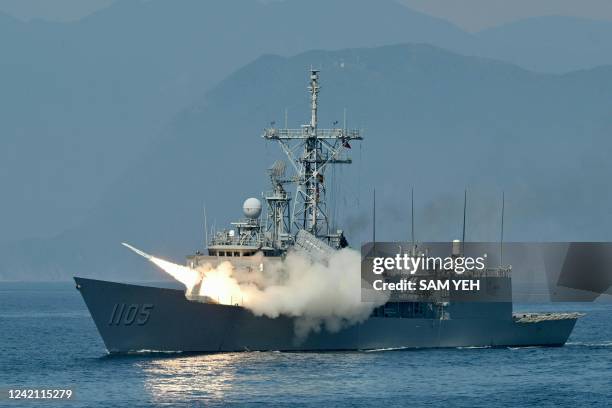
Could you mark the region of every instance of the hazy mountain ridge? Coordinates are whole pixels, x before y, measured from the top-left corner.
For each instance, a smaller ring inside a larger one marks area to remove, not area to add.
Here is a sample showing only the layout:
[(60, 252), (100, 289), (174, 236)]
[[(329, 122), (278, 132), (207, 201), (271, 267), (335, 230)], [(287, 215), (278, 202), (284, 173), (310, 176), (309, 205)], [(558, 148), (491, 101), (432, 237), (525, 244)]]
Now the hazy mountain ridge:
[[(105, 191), (154, 140), (170, 119), (229, 73), (265, 53), (288, 56), (311, 49), (338, 49), (410, 42), (428, 43), (467, 54), (489, 56), (540, 69), (558, 71), (612, 62), (609, 23), (595, 22), (597, 34), (580, 35), (572, 33), (590, 32), (588, 20), (571, 20), (572, 29), (556, 35), (565, 25), (547, 31), (545, 24), (529, 23), (525, 30), (532, 35), (534, 26), (560, 40), (553, 53), (533, 39), (521, 36), (520, 22), (474, 35), (464, 32), (448, 22), (415, 12), (394, 2), (378, 0), (288, 1), (263, 4), (254, 0), (206, 1), (187, 0), (183, 2), (122, 0), (79, 21), (67, 23), (51, 23), (39, 20), (22, 22), (0, 14), (0, 45), (4, 53), (0, 65), (0, 86), (4, 93), (0, 101), (2, 142), (0, 156), (5, 171), (0, 172), (0, 183), (12, 191), (2, 202), (0, 242), (30, 237), (48, 237), (84, 222)], [(590, 35), (601, 39), (596, 48), (591, 47)], [(577, 40), (568, 44), (568, 36)]]
[(606, 155), (612, 144), (612, 66), (558, 75), (533, 73), (512, 65), (481, 58), (467, 57), (425, 45), (403, 45), (335, 51), (311, 51), (289, 58), (267, 55), (240, 69), (197, 100), (196, 104), (176, 115), (160, 139), (114, 183), (90, 218), (81, 226), (50, 240), (37, 240), (2, 247), (0, 251), (0, 269), (3, 279), (30, 279), (67, 278), (73, 274), (122, 279), (159, 279), (159, 272), (118, 245), (125, 240), (153, 253), (180, 261), (185, 254), (203, 246), (203, 206), (206, 202), (209, 224), (219, 228), (240, 216), (242, 200), (267, 188), (266, 167), (283, 156), (277, 146), (266, 144), (260, 137), (261, 129), (272, 121), (283, 123), (283, 109), (288, 108), (290, 126), (297, 127), (308, 119), (307, 66), (321, 67), (321, 127), (342, 119), (343, 108), (347, 107), (349, 126), (366, 128), (363, 149), (356, 143), (351, 151), (355, 164), (327, 177), (341, 196), (335, 211), (353, 246), (369, 238), (371, 188), (376, 185), (379, 196), (378, 230), (382, 239), (406, 239), (409, 226), (407, 202), (409, 188), (414, 185), (417, 193), (417, 233), (420, 240), (456, 238), (460, 231), (463, 188), (469, 188), (468, 239), (496, 240), (499, 235), (499, 202), (502, 189), (506, 191), (507, 240), (608, 240), (612, 224), (606, 217), (612, 198), (606, 191), (610, 165)]
[[(0, 158), (8, 170), (1, 173), (0, 182), (14, 192), (3, 201), (1, 241), (32, 236), (46, 236), (79, 224), (100, 198), (100, 192), (109, 186), (156, 136), (174, 114), (192, 103), (193, 99), (234, 70), (265, 53), (294, 54), (308, 49), (376, 45), (403, 40), (420, 40), (459, 37), (461, 31), (444, 22), (411, 11), (390, 1), (344, 0), (308, 2), (273, 3), (267, 6), (253, 0), (168, 2), (158, 0), (146, 2), (126, 0), (73, 23), (52, 23), (41, 21), (20, 22), (7, 16), (0, 18), (0, 46), (4, 52), (0, 67), (0, 85), (4, 96), (0, 99), (2, 146)], [(295, 16), (297, 12), (307, 21), (319, 20), (323, 25), (317, 29), (296, 27)], [(364, 26), (364, 19), (377, 17), (390, 23), (382, 27)], [(347, 17), (346, 10), (350, 10), (351, 22), (339, 31), (337, 27), (339, 13)], [(317, 8), (329, 11), (318, 16)]]

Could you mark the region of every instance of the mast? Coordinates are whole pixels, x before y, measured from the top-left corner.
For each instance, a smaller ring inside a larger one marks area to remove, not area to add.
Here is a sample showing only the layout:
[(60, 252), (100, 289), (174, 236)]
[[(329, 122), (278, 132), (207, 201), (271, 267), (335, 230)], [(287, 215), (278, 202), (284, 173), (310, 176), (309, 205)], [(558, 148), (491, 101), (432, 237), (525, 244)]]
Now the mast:
[[(305, 178), (304, 182), (307, 196), (304, 202), (304, 211), (303, 228), (314, 235), (318, 234), (319, 227), (317, 221), (320, 199), (320, 191), (318, 183), (322, 179), (323, 175), (318, 172), (319, 152), (319, 144), (317, 138), (317, 126), (318, 120), (317, 116), (318, 110), (318, 94), (320, 88), (318, 84), (318, 71), (311, 69), (309, 90), (311, 95), (311, 118), (309, 132), (309, 136), (306, 141), (304, 153), (305, 163)], [(314, 160), (307, 160), (310, 158)]]
[(412, 188), (411, 191), (411, 237), (412, 245), (414, 248), (415, 243), (414, 226), (414, 188)]
[(318, 105), (317, 103), (319, 90), (320, 88), (318, 84), (318, 70), (311, 69), (310, 82), (309, 88), (311, 95), (311, 119), (310, 126), (312, 130), (316, 132), (317, 124), (317, 117)]
[(206, 210), (206, 205), (204, 202), (204, 210), (203, 208), (204, 214), (204, 227), (205, 235), (204, 240), (205, 238), (204, 246), (205, 250), (207, 247), (209, 242), (208, 239), (207, 217)]
[(503, 250), (504, 230), (504, 222), (505, 202), (505, 192), (502, 192), (502, 199), (501, 218), (501, 222), (500, 243), (500, 266), (503, 266)]
[(373, 250), (372, 252), (373, 256), (376, 256), (376, 191), (374, 187), (373, 191), (373, 195), (372, 216), (372, 236)]
[(291, 180), (296, 186), (290, 225), (298, 229), (303, 229), (317, 237), (325, 239), (331, 243), (339, 238), (339, 234), (330, 232), (330, 221), (327, 213), (325, 172), (330, 165), (352, 163), (351, 159), (345, 156), (346, 151), (351, 148), (349, 141), (363, 139), (358, 130), (348, 130), (344, 128), (318, 129), (319, 89), (319, 70), (311, 69), (309, 78), (310, 114), (310, 121), (299, 129), (291, 129), (287, 128), (279, 129), (272, 127), (264, 130), (263, 139), (277, 141), (293, 166), (295, 174)]
[(467, 188), (464, 192), (464, 199), (463, 216), (462, 237), (461, 250), (462, 248), (462, 255), (464, 255), (466, 231), (466, 221), (467, 201)]

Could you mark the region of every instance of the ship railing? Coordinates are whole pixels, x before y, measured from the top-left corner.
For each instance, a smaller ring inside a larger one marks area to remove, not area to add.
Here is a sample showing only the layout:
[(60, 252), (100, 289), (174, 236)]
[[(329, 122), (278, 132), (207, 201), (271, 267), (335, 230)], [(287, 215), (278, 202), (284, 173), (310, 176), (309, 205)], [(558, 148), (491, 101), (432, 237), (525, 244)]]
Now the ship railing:
[(393, 294), (388, 301), (393, 302), (416, 302), (435, 303), (439, 303), (448, 302), (450, 298), (450, 295), (448, 291), (421, 291), (417, 293), (408, 292)]
[(210, 240), (209, 245), (210, 246), (224, 245), (229, 246), (251, 246), (256, 247), (261, 246), (262, 242), (261, 239), (253, 238), (235, 237), (226, 236), (222, 237), (215, 237)]
[(502, 266), (498, 267), (492, 267), (486, 268), (482, 270), (468, 270), (460, 274), (452, 270), (446, 270), (441, 273), (439, 271), (438, 274), (442, 275), (467, 278), (468, 277), (474, 278), (495, 277), (510, 277), (512, 268), (510, 266)]
[[(460, 274), (451, 269), (430, 271), (426, 270), (419, 270), (410, 275), (414, 278), (430, 278), (453, 277), (510, 277), (512, 268), (509, 266), (502, 266), (500, 267), (492, 267), (481, 270), (468, 270)], [(402, 273), (398, 274), (402, 276)]]
[(289, 196), (286, 192), (284, 193), (279, 192), (271, 190), (268, 190), (263, 193), (264, 198), (267, 200), (275, 200), (282, 201), (287, 200)]
[[(263, 137), (267, 139), (280, 139), (284, 140), (289, 139), (304, 139), (311, 136), (309, 127), (304, 127), (300, 129), (286, 129), (268, 128), (264, 130)], [(356, 129), (317, 129), (316, 134), (318, 139), (330, 139), (353, 140), (362, 140), (361, 132)]]
[(494, 268), (486, 268), (483, 270), (475, 270), (467, 271), (460, 276), (464, 277), (476, 277), (474, 278), (483, 277), (509, 277), (511, 274), (511, 267), (496, 267)]

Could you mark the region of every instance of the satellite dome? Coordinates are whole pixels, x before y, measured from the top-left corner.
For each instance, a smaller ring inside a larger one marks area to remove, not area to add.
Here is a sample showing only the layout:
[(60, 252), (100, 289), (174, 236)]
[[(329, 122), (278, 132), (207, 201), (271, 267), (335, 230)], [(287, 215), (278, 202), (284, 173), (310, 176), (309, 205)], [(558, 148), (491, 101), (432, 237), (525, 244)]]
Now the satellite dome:
[(250, 219), (255, 219), (259, 217), (261, 213), (262, 209), (262, 205), (259, 199), (255, 198), (248, 198), (243, 205), (243, 212), (245, 216)]

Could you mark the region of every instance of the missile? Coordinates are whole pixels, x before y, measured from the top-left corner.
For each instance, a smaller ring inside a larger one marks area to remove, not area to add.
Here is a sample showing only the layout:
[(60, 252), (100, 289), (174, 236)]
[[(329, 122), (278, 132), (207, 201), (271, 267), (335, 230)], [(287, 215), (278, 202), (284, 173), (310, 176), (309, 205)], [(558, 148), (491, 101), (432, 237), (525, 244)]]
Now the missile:
[(150, 255), (124, 242), (121, 243), (121, 244), (137, 254), (149, 260), (152, 260), (153, 256)]

